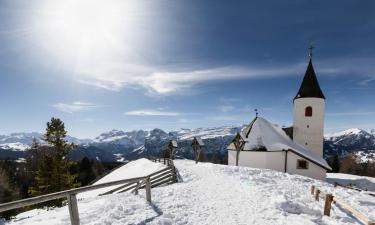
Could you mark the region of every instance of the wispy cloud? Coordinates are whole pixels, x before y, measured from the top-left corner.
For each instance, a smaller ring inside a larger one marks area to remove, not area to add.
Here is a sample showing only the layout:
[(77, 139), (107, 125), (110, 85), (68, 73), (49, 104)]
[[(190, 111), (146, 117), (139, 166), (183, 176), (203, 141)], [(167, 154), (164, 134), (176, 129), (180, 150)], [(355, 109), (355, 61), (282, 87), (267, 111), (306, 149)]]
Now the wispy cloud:
[(218, 109), (222, 112), (226, 113), (234, 110), (235, 108), (234, 106), (230, 105), (221, 105), (217, 107), (219, 108)]
[(109, 63), (111, 64), (100, 64), (89, 67), (81, 68), (76, 71), (80, 75), (77, 81), (83, 84), (94, 86), (98, 88), (110, 90), (114, 91), (118, 91), (125, 87), (139, 88), (140, 87), (147, 89), (149, 93), (160, 95), (165, 95), (189, 93), (197, 84), (213, 81), (223, 80), (244, 79), (256, 77), (267, 77), (282, 76), (296, 74), (301, 71), (305, 65), (301, 64), (297, 64), (271, 68), (269, 67), (232, 66), (198, 69), (165, 69), (136, 65), (126, 65)]
[(180, 116), (181, 114), (178, 112), (163, 111), (155, 110), (135, 110), (133, 111), (129, 111), (124, 113), (125, 115), (132, 116), (172, 116), (172, 117), (176, 116)]
[(91, 118), (83, 118), (85, 119), (81, 119), (80, 122), (90, 123), (95, 122), (95, 119)]
[(333, 112), (325, 114), (328, 116), (359, 116), (374, 115), (375, 113), (375, 112), (369, 111), (354, 111), (350, 112)]
[[(144, 88), (154, 96), (191, 93), (198, 84), (214, 81), (219, 81), (241, 79), (264, 78), (299, 75), (303, 73), (306, 68), (306, 62), (300, 62), (282, 65), (254, 65), (240, 66), (234, 65), (214, 67), (207, 66), (202, 68), (195, 68), (189, 65), (183, 68), (177, 68), (148, 66), (140, 64), (127, 64), (112, 62), (100, 62), (93, 65), (82, 65), (78, 66), (75, 72), (78, 76), (77, 81), (83, 84), (94, 86), (98, 88), (115, 91), (119, 91), (123, 88)], [(315, 62), (316, 71), (322, 75), (352, 75), (362, 76), (365, 80), (360, 83), (364, 85), (374, 80), (374, 76), (375, 68), (369, 59), (329, 59)]]
[(375, 81), (375, 77), (370, 77), (372, 78), (365, 79), (359, 82), (359, 84), (364, 86), (369, 84), (371, 82)]
[(96, 108), (99, 107), (99, 106), (93, 103), (76, 101), (72, 103), (57, 103), (52, 105), (52, 107), (53, 107), (60, 111), (68, 113), (73, 113), (85, 111), (88, 111)]

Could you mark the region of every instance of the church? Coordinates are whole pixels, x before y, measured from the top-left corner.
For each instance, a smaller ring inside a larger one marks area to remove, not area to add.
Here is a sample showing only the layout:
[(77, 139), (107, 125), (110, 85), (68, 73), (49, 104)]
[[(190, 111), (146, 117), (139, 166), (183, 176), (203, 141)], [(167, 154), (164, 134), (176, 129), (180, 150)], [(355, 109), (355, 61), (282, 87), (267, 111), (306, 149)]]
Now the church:
[(293, 100), (294, 113), (293, 126), (286, 128), (282, 128), (257, 115), (251, 123), (237, 135), (227, 148), (228, 152), (228, 165), (233, 165), (260, 168), (264, 168), (293, 174), (297, 174), (317, 179), (324, 180), (326, 176), (326, 171), (332, 170), (323, 157), (323, 148), (325, 97), (321, 89), (312, 64), (312, 54), (310, 49), (310, 59), (300, 88)]

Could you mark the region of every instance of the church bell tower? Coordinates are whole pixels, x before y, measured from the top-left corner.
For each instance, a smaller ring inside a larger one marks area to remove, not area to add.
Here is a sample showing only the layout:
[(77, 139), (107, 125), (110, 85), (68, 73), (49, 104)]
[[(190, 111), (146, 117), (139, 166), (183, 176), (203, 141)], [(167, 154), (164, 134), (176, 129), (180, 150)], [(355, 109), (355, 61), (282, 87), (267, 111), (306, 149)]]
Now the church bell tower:
[(325, 97), (321, 89), (314, 70), (312, 62), (312, 46), (309, 49), (309, 62), (302, 83), (298, 92), (294, 99), (294, 111), (293, 134), (293, 141), (309, 149), (320, 156), (323, 156), (324, 123), (325, 101)]

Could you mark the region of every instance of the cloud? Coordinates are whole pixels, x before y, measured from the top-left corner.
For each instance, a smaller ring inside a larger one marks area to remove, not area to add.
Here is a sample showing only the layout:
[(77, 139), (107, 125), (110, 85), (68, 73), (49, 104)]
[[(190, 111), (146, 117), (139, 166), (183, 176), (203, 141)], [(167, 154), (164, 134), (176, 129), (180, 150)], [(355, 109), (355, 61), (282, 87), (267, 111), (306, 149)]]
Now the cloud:
[(359, 82), (359, 84), (363, 86), (367, 85), (371, 82), (375, 81), (375, 77), (370, 77), (372, 78), (365, 79)]
[(375, 113), (375, 112), (367, 111), (354, 111), (350, 112), (338, 112), (328, 113), (325, 115), (330, 116), (359, 116), (374, 115)]
[(71, 113), (73, 113), (85, 111), (88, 111), (96, 108), (100, 106), (97, 105), (92, 103), (76, 101), (72, 103), (56, 103), (51, 106), (58, 110), (64, 112), (73, 114)]
[(161, 95), (184, 94), (190, 93), (196, 85), (212, 81), (220, 81), (238, 79), (245, 79), (259, 77), (266, 77), (283, 76), (295, 74), (303, 70), (306, 65), (298, 64), (281, 67), (272, 67), (229, 66), (199, 69), (178, 69), (149, 67), (140, 65), (125, 64), (117, 63), (98, 63), (97, 65), (85, 66), (80, 66), (75, 72), (79, 74), (75, 81), (84, 84), (107, 90), (118, 91), (125, 87), (129, 88), (145, 88), (149, 94)]
[(176, 112), (161, 111), (155, 110), (136, 110), (132, 111), (129, 111), (124, 113), (125, 115), (132, 116), (170, 116), (172, 117), (181, 115), (180, 113)]
[(233, 111), (235, 108), (234, 106), (230, 105), (220, 105), (222, 106), (218, 106), (218, 109), (222, 112), (226, 113), (227, 112)]
[(95, 122), (95, 119), (91, 118), (83, 118), (85, 119), (81, 119), (80, 122), (90, 123)]
[[(207, 66), (200, 68), (195, 68), (195, 65), (188, 65), (182, 68), (177, 66), (173, 67), (169, 66), (151, 66), (134, 63), (109, 62), (101, 61), (95, 63), (81, 64), (75, 68), (74, 74), (79, 74), (74, 79), (81, 83), (103, 89), (114, 91), (119, 91), (124, 88), (145, 88), (150, 96), (165, 96), (177, 94), (190, 94), (196, 90), (195, 86), (214, 81), (221, 81), (241, 79), (266, 78), (285, 76), (293, 76), (303, 74), (307, 66), (307, 62), (300, 62), (281, 65), (248, 65), (244, 66), (232, 65), (213, 67)], [(322, 75), (354, 75), (361, 76), (365, 79), (362, 83), (364, 85), (372, 81), (375, 68), (372, 64), (370, 59), (333, 58), (319, 61), (314, 61), (316, 72)]]

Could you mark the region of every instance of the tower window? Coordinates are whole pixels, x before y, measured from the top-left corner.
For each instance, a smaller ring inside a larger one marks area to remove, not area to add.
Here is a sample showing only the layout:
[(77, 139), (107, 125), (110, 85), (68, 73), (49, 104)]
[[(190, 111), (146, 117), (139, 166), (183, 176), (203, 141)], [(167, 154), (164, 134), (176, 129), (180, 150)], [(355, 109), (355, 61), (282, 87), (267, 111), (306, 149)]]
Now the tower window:
[(312, 117), (312, 115), (313, 111), (311, 106), (309, 106), (305, 108), (305, 116), (308, 117)]
[(308, 161), (306, 160), (298, 159), (297, 162), (297, 169), (308, 169)]

